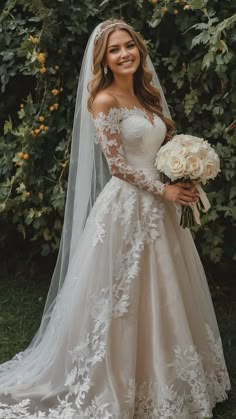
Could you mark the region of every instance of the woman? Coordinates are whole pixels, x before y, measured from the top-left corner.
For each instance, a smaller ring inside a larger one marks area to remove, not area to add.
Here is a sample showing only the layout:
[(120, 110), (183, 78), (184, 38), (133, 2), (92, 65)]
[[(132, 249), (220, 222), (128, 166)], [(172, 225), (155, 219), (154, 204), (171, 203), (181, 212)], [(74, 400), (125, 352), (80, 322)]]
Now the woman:
[[(163, 95), (150, 62), (143, 39), (124, 21), (107, 21), (96, 28), (89, 42), (81, 72), (75, 116), (67, 206), (60, 253), (40, 330), (28, 349), (0, 368), (0, 398), (4, 405), (0, 406), (0, 418), (52, 418), (173, 419), (198, 419), (212, 416), (212, 409), (217, 402), (226, 399), (230, 385), (214, 310), (204, 272), (189, 231), (180, 228), (176, 204), (188, 205), (198, 199), (197, 191), (192, 184), (163, 185), (154, 166), (155, 156), (162, 143), (170, 139), (174, 128)], [(92, 135), (92, 119), (86, 108), (88, 98), (88, 110), (92, 113), (97, 134), (95, 144)], [(112, 176), (108, 182), (107, 165)], [(93, 57), (93, 77), (90, 71)], [(102, 158), (101, 148), (108, 163)], [(89, 81), (89, 96), (87, 92), (87, 81)], [(40, 409), (47, 416), (40, 416)], [(96, 199), (91, 211), (91, 203)]]

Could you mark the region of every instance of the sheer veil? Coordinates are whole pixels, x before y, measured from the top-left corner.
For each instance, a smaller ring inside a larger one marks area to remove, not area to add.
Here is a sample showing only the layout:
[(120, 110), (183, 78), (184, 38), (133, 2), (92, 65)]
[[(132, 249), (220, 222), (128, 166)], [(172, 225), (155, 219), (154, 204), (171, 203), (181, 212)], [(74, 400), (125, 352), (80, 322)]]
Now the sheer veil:
[[(89, 94), (87, 88), (88, 84), (92, 77), (93, 49), (94, 42), (96, 35), (102, 24), (101, 22), (93, 31), (88, 41), (83, 60), (78, 85), (75, 111), (72, 136), (71, 153), (66, 204), (64, 222), (59, 252), (55, 269), (53, 275), (44, 310), (40, 327), (36, 335), (28, 348), (29, 350), (38, 345), (42, 338), (49, 322), (60, 291), (66, 278), (68, 267), (78, 245), (88, 216), (96, 198), (110, 178), (109, 172), (99, 144), (95, 140), (95, 134), (94, 127), (91, 115), (87, 108), (87, 103)], [(149, 56), (147, 62), (148, 66), (153, 73), (153, 84), (159, 88), (162, 100), (163, 114), (170, 118), (170, 114), (166, 100), (157, 75)]]

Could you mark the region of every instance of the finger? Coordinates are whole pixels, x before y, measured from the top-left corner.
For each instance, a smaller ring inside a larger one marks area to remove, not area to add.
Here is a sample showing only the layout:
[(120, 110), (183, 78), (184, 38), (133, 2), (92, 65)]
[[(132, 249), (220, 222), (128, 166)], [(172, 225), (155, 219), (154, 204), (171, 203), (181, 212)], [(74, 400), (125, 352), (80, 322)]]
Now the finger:
[(180, 190), (184, 193), (195, 195), (198, 195), (199, 193), (197, 189), (196, 190), (195, 186), (191, 185), (193, 186), (190, 188), (186, 188), (182, 186), (179, 186)]
[(191, 206), (192, 204), (192, 203), (184, 201), (185, 200), (179, 200), (178, 203), (182, 204), (180, 205)]
[(178, 185), (185, 189), (188, 189), (193, 187), (194, 186), (193, 183), (185, 182), (181, 182), (179, 183), (178, 184)]
[(196, 190), (181, 188), (180, 189), (181, 193), (185, 195), (192, 196), (198, 196), (199, 194), (200, 193)]
[(198, 192), (197, 188), (193, 185), (190, 185), (192, 186), (188, 188), (184, 188), (184, 189), (194, 193), (198, 193)]
[(186, 200), (187, 202), (196, 201), (198, 198), (198, 196), (194, 194), (188, 193), (183, 193), (180, 195), (180, 199)]
[(196, 201), (194, 202), (195, 201), (189, 202), (188, 202), (184, 200), (178, 200), (177, 202), (182, 205), (188, 206), (192, 207), (195, 203), (196, 205)]

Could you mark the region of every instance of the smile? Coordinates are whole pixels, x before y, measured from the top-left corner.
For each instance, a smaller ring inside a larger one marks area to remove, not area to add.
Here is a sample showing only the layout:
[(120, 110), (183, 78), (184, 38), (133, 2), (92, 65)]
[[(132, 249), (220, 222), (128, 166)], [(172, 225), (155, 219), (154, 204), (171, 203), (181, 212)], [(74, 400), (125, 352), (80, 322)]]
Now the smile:
[(127, 60), (120, 63), (118, 64), (121, 66), (125, 65), (129, 65), (133, 63), (135, 61), (133, 60), (129, 59), (131, 60)]

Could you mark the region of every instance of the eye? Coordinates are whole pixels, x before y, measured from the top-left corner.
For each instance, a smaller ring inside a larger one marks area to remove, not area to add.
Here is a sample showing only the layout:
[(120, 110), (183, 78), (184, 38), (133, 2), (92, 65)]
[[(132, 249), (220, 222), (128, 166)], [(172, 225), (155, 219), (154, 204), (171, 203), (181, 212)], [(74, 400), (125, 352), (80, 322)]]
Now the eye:
[(118, 48), (116, 47), (111, 49), (110, 48), (109, 53), (113, 53), (118, 52)]
[(129, 44), (128, 44), (127, 48), (132, 48), (136, 46), (136, 44), (135, 43), (131, 43)]

